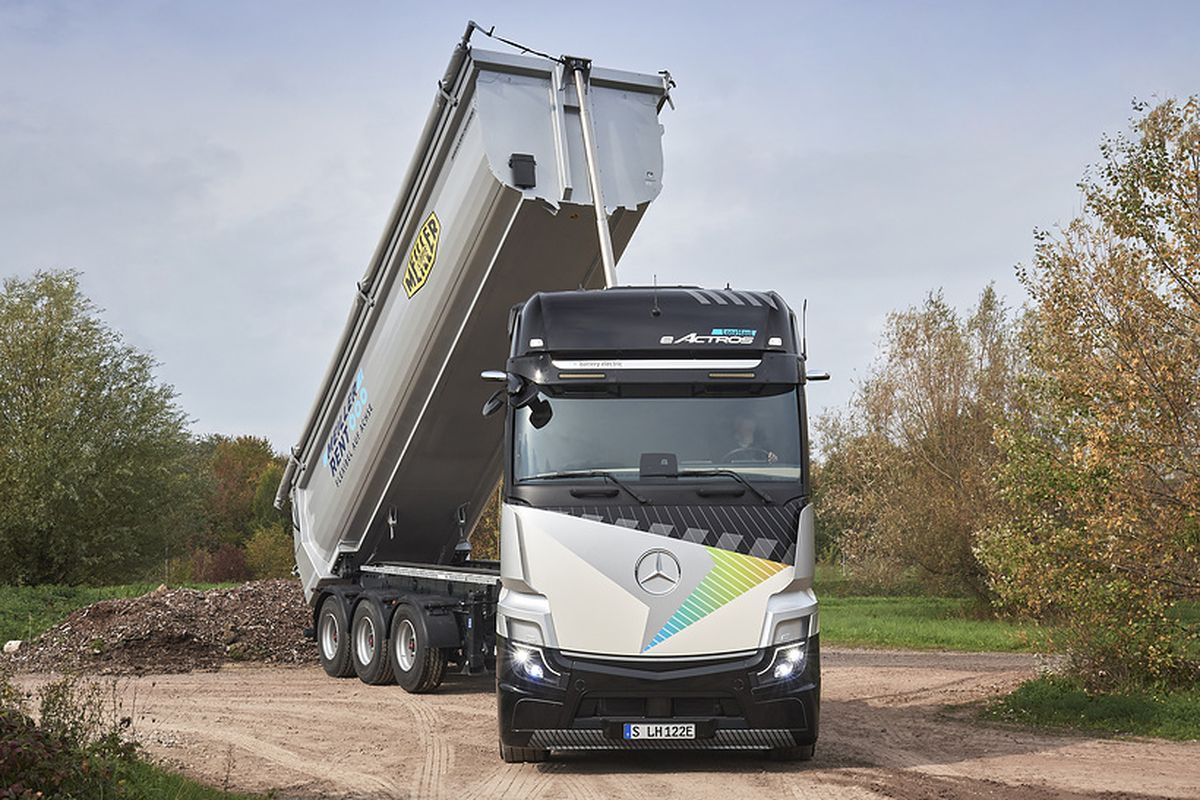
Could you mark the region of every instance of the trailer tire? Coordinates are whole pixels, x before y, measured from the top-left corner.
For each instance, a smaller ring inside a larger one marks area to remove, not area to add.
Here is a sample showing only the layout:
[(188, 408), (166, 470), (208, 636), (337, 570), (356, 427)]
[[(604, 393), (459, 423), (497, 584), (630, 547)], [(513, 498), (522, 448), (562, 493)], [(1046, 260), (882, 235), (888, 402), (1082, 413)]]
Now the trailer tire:
[(815, 744), (808, 744), (789, 747), (775, 748), (770, 751), (770, 759), (777, 761), (809, 761), (814, 757), (815, 749)]
[(436, 690), (444, 678), (447, 660), (445, 650), (430, 646), (428, 628), (424, 615), (417, 607), (404, 603), (398, 606), (392, 618), (388, 655), (391, 669), (398, 684), (410, 693), (424, 693)]
[(355, 610), (351, 630), (351, 652), (354, 671), (363, 682), (370, 685), (380, 685), (390, 683), (394, 680), (388, 653), (388, 641), (382, 608), (378, 602), (369, 597), (359, 602)]
[(318, 613), (316, 629), (319, 660), (326, 673), (331, 677), (340, 678), (352, 677), (355, 673), (351, 661), (349, 627), (343, 604), (338, 596), (328, 595), (323, 601)]
[(508, 746), (500, 742), (500, 753), (502, 760), (506, 763), (538, 763), (547, 761), (549, 756), (549, 750), (529, 747)]

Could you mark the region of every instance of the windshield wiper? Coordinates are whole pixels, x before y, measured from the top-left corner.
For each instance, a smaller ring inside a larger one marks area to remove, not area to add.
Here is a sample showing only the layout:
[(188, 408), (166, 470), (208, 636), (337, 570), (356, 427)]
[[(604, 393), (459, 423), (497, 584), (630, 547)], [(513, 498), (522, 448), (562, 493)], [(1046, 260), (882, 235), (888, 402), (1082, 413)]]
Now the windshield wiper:
[(606, 470), (577, 470), (573, 471), (566, 471), (530, 476), (531, 480), (555, 480), (585, 477), (601, 477), (611, 482), (616, 486), (623, 490), (643, 505), (651, 503), (649, 499), (638, 494), (625, 483)]
[(766, 504), (775, 504), (772, 497), (754, 486), (743, 476), (735, 470), (722, 468), (717, 469), (695, 470), (682, 470), (678, 472), (678, 477), (692, 476), (711, 477), (722, 476), (729, 477), (740, 483), (761, 499)]

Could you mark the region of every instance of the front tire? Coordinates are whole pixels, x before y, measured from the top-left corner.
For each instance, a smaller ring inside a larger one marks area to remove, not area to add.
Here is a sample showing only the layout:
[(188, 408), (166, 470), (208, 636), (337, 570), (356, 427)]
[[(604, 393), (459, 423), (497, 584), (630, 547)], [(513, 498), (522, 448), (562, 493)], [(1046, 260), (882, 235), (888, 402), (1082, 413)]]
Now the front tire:
[(354, 671), (363, 682), (370, 685), (380, 685), (389, 683), (394, 680), (388, 653), (385, 622), (380, 604), (370, 598), (361, 601), (356, 607), (352, 624), (351, 651)]
[(317, 630), (317, 639), (319, 658), (322, 666), (329, 676), (337, 678), (352, 677), (355, 673), (350, 654), (350, 638), (345, 610), (340, 598), (331, 594), (325, 598), (318, 613)]
[(428, 632), (422, 612), (410, 604), (402, 604), (397, 607), (392, 619), (388, 652), (390, 665), (398, 684), (410, 693), (425, 693), (437, 689), (444, 677), (446, 666), (446, 656), (442, 648), (430, 647)]

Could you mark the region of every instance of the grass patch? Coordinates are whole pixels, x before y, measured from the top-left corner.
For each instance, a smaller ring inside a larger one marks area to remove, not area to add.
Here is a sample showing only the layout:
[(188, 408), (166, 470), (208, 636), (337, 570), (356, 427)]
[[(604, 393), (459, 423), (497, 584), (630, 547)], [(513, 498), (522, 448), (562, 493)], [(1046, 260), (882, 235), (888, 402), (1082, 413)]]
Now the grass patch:
[(144, 760), (137, 760), (128, 765), (124, 774), (126, 796), (138, 798), (169, 800), (253, 800), (258, 796), (230, 793), (197, 782)]
[(988, 610), (967, 599), (935, 597), (843, 597), (822, 595), (819, 590), (821, 641), (825, 644), (888, 648), (1001, 652), (1008, 651), (1022, 652), (1045, 650), (1046, 631), (1035, 624), (988, 617)]
[(1031, 621), (996, 618), (988, 607), (971, 598), (925, 595), (917, 584), (904, 583), (890, 592), (878, 587), (864, 585), (851, 578), (837, 565), (817, 563), (814, 584), (820, 603), (821, 639), (826, 644), (861, 647), (992, 652), (1034, 652), (1047, 650), (1047, 630)]
[[(12, 586), (0, 585), (0, 643), (12, 639), (30, 640), (61, 621), (73, 611), (103, 599), (135, 597), (151, 591), (159, 584), (144, 583), (99, 587), (53, 585), (27, 586)], [(213, 588), (217, 584), (184, 584), (193, 588)]]
[(1025, 683), (1012, 693), (990, 705), (985, 713), (990, 717), (1034, 726), (1071, 728), (1114, 734), (1135, 734), (1179, 740), (1200, 739), (1200, 689), (1158, 693), (1133, 692), (1105, 694), (1088, 694), (1074, 679), (1058, 676), (1043, 676)]

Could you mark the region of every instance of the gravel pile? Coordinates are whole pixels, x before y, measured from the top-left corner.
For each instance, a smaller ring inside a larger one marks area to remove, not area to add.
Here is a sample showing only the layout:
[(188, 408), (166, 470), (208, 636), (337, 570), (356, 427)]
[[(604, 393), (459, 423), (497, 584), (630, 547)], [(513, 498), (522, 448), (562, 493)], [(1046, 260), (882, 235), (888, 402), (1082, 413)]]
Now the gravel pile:
[(298, 584), (290, 579), (250, 582), (234, 588), (203, 591), (160, 588), (142, 597), (101, 601), (71, 614), (67, 619), (18, 651), (13, 658), (19, 670), (43, 672), (82, 671), (111, 674), (173, 673), (216, 668), (225, 663), (253, 661), (281, 664), (312, 663), (316, 660), (315, 645), (302, 636), (303, 629), (311, 625), (311, 617)]

